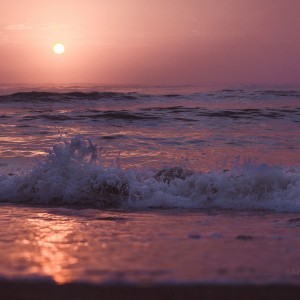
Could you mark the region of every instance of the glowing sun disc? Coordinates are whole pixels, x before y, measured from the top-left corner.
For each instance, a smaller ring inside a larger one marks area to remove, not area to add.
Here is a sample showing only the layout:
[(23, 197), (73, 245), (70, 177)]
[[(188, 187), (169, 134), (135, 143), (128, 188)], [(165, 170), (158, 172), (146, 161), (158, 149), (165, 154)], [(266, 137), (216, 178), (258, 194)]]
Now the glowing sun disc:
[(53, 46), (53, 50), (55, 54), (63, 54), (65, 50), (65, 48), (63, 44), (59, 43), (58, 43)]

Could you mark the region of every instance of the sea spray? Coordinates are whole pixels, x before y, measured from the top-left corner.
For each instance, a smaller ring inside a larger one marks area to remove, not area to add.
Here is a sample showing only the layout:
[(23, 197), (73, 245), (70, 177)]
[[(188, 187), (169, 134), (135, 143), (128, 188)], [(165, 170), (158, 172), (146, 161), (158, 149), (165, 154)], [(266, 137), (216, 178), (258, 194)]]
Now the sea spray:
[(0, 197), (2, 201), (21, 202), (28, 202), (44, 204), (86, 204), (98, 206), (114, 206), (126, 196), (126, 180), (124, 176), (124, 172), (119, 168), (112, 167), (108, 168), (103, 166), (98, 156), (98, 151), (96, 146), (88, 139), (78, 135), (69, 142), (65, 140), (57, 144), (55, 144), (44, 161), (23, 176), (15, 176), (4, 179), (0, 182)]
[(68, 141), (64, 140), (54, 145), (45, 160), (30, 170), (24, 175), (0, 176), (0, 201), (5, 202), (16, 202), (49, 205), (71, 205), (75, 204), (101, 208), (114, 207), (140, 208), (159, 207), (203, 208), (246, 209), (266, 209), (281, 211), (300, 212), (300, 167), (287, 168), (263, 164), (257, 165), (250, 163), (235, 166), (229, 170), (213, 170), (209, 172), (194, 172), (178, 167), (157, 170), (123, 169), (117, 166), (105, 166), (98, 149), (91, 140), (80, 135)]

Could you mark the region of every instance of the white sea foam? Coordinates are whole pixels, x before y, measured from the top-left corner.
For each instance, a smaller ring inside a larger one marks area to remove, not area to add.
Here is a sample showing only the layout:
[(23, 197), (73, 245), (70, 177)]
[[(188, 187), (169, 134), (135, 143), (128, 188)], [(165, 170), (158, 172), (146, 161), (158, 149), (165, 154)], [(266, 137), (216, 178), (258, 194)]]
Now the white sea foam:
[(259, 209), (269, 209), (277, 211), (300, 212), (300, 170), (299, 166), (288, 169), (280, 166), (258, 165), (249, 163), (237, 166), (227, 171), (217, 170), (206, 173), (196, 173), (177, 167), (168, 169), (145, 171), (132, 169), (128, 170), (121, 169), (116, 163), (109, 166), (103, 161), (96, 146), (89, 139), (79, 136), (69, 141), (65, 141), (55, 144), (44, 161), (24, 175), (0, 176), (0, 202), (20, 202), (63, 205), (76, 204), (101, 207), (121, 207), (138, 208), (161, 207), (202, 208)]

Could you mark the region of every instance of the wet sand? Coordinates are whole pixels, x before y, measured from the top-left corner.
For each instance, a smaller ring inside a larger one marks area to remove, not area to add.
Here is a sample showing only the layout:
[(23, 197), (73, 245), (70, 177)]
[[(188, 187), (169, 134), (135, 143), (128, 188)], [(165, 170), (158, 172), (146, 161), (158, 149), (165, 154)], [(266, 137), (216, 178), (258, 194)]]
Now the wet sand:
[(135, 285), (120, 285), (116, 284), (108, 285), (72, 284), (58, 285), (54, 283), (42, 282), (9, 281), (3, 280), (0, 283), (0, 290), (1, 300), (55, 300), (53, 299), (61, 300), (70, 299), (75, 300), (79, 299), (92, 300), (96, 299), (107, 300), (121, 299), (128, 300), (141, 299), (145, 300), (156, 299), (187, 299), (191, 300), (195, 299), (212, 300), (218, 299), (229, 300), (251, 300), (256, 299), (269, 300), (284, 299), (300, 299), (300, 286), (294, 285), (225, 285), (207, 284), (171, 285), (171, 284), (147, 286)]
[(296, 299), (300, 299), (300, 225), (299, 214), (262, 212), (205, 211), (185, 210), (105, 211), (89, 209), (30, 207), (2, 204), (0, 212), (0, 223), (2, 230), (0, 238), (0, 299), (141, 299)]

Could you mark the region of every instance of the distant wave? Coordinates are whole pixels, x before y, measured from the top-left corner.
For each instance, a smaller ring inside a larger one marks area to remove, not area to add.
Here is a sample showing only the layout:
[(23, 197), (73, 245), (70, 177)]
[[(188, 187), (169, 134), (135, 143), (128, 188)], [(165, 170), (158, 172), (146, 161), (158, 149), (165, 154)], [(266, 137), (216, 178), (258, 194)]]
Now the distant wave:
[[(212, 110), (204, 108), (194, 107), (188, 107), (175, 106), (173, 107), (151, 107), (132, 110), (108, 110), (104, 111), (93, 109), (88, 109), (83, 112), (75, 112), (60, 114), (50, 111), (34, 110), (30, 112), (35, 114), (28, 114), (22, 117), (22, 120), (27, 121), (42, 119), (44, 120), (51, 121), (88, 120), (125, 120), (129, 121), (150, 120), (171, 120), (193, 122), (202, 120), (202, 117), (215, 118), (244, 119), (255, 119), (264, 118), (279, 119), (288, 118), (294, 122), (300, 122), (300, 108), (286, 109), (226, 109)], [(6, 116), (0, 116), (0, 118), (9, 118)]]
[(49, 102), (66, 101), (74, 99), (84, 99), (88, 100), (107, 99), (125, 99), (132, 100), (136, 99), (139, 95), (135, 93), (131, 93), (109, 92), (69, 92), (63, 93), (51, 92), (47, 92), (34, 91), (30, 92), (19, 92), (8, 95), (0, 95), (0, 101), (4, 101), (6, 100), (19, 102), (26, 101), (45, 101)]
[(300, 94), (299, 91), (293, 90), (260, 90), (262, 91), (258, 91), (262, 94), (278, 96), (285, 97), (295, 97), (300, 98)]
[(300, 98), (300, 91), (296, 90), (259, 90), (227, 89), (224, 90), (207, 92), (184, 94), (171, 93), (165, 94), (148, 94), (136, 92), (118, 92), (104, 91), (100, 92), (96, 91), (85, 92), (81, 91), (61, 92), (36, 91), (24, 92), (18, 92), (7, 95), (0, 95), (0, 101), (6, 101), (4, 100), (15, 101), (64, 101), (80, 99), (91, 100), (111, 99), (128, 100), (145, 99), (154, 97), (167, 98), (181, 98), (186, 97), (195, 99), (198, 98), (214, 98), (218, 99), (237, 98), (244, 99), (242, 98), (271, 97), (279, 97)]
[(55, 144), (44, 161), (25, 174), (0, 175), (0, 202), (29, 203), (48, 205), (72, 205), (77, 204), (90, 207), (109, 208), (113, 207), (142, 208), (156, 207), (207, 208), (234, 209), (238, 210), (245, 209), (251, 210), (266, 209), (282, 212), (300, 212), (300, 166), (295, 166), (289, 169), (277, 166), (245, 164), (237, 166), (229, 170), (217, 170), (206, 173), (195, 172), (179, 167), (166, 168), (152, 171), (131, 169), (127, 170), (119, 168), (117, 159), (111, 162), (111, 166), (107, 167), (103, 162), (105, 158), (101, 157), (97, 148), (90, 140), (78, 135), (69, 141), (65, 140), (59, 143)]

